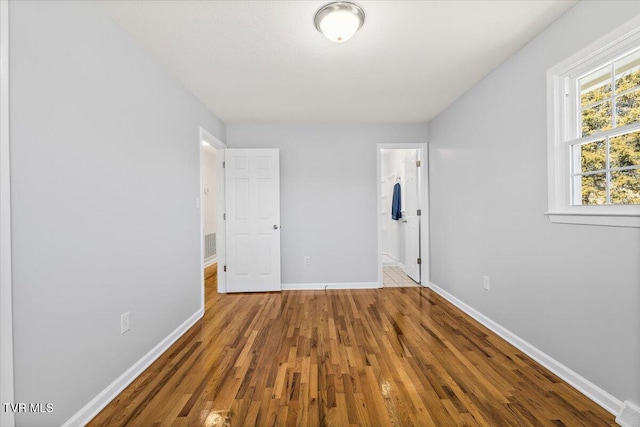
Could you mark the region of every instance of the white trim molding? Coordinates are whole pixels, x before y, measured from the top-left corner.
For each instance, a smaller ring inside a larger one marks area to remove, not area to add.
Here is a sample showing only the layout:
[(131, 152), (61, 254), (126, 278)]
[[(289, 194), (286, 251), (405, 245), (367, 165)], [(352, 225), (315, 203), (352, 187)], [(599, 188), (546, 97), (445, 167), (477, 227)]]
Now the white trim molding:
[(217, 263), (217, 256), (215, 255), (205, 260), (204, 261), (204, 268), (206, 268), (212, 266), (212, 265)]
[[(205, 302), (205, 288), (204, 269), (215, 262), (217, 262), (221, 265), (225, 265), (226, 261), (226, 229), (223, 215), (225, 211), (225, 174), (223, 166), (225, 155), (226, 144), (202, 127), (200, 127), (198, 144), (199, 148), (199, 181), (198, 206), (200, 210), (200, 224), (199, 228), (200, 232), (200, 243), (201, 309), (204, 310)], [(216, 149), (216, 223), (219, 225), (216, 236), (216, 253), (214, 261), (210, 259), (204, 259), (205, 250), (204, 247), (204, 210), (201, 203), (203, 192), (203, 143), (205, 142)], [(226, 293), (226, 274), (221, 267), (217, 272), (217, 284), (218, 293)]]
[[(0, 305), (0, 374), (2, 381), (0, 388), (0, 402), (14, 403), (13, 331), (12, 278), (11, 201), (10, 166), (9, 97), (9, 14), (9, 1), (1, 0), (0, 5)], [(15, 417), (13, 411), (0, 411), (0, 425), (10, 427), (15, 426)]]
[(308, 283), (286, 284), (281, 285), (281, 291), (302, 290), (335, 290), (339, 289), (341, 290), (348, 289), (352, 290), (361, 289), (378, 289), (383, 288), (376, 282), (351, 282), (347, 283)]
[(403, 269), (404, 271), (406, 267), (404, 264), (397, 261), (392, 261), (394, 262), (383, 262), (383, 268), (386, 267), (399, 267)]
[(84, 426), (92, 419), (108, 404), (114, 399), (146, 369), (160, 356), (166, 351), (183, 335), (204, 315), (204, 311), (200, 309), (190, 317), (133, 365), (68, 420), (64, 423), (62, 427), (69, 427)]
[(619, 227), (640, 227), (640, 215), (608, 214), (575, 213), (553, 212), (547, 212), (544, 214), (548, 216), (550, 221), (554, 223), (588, 225), (595, 225)]
[(569, 384), (590, 399), (615, 416), (621, 409), (623, 402), (561, 363), (526, 341), (520, 337), (446, 291), (434, 284), (430, 282), (430, 288), (435, 292), (496, 334), (543, 366)]

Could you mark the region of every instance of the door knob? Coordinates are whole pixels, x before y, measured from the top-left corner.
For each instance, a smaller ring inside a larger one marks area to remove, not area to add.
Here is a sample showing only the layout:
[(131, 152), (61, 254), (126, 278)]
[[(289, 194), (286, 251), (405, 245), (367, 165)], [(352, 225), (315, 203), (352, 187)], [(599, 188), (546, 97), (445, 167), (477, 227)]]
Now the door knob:
[(278, 225), (273, 225), (273, 229), (276, 230), (279, 228)]

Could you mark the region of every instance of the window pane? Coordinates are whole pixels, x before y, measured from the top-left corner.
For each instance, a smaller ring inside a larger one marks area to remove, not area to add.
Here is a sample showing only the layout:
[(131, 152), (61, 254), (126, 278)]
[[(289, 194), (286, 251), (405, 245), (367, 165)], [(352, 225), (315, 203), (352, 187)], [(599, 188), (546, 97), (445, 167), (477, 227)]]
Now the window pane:
[(578, 83), (580, 88), (581, 100), (581, 106), (584, 107), (604, 99), (611, 96), (611, 72), (610, 65), (594, 71), (583, 78), (579, 79)]
[(617, 116), (616, 121), (617, 127), (622, 126), (640, 121), (640, 90), (636, 90), (616, 98), (616, 112)]
[(640, 86), (640, 50), (637, 51), (615, 62), (616, 86), (616, 93), (620, 93), (627, 90)]
[(629, 166), (640, 165), (640, 131), (636, 131), (631, 133), (610, 138), (610, 168), (616, 168), (625, 167)]
[(574, 184), (581, 187), (582, 205), (601, 205), (606, 203), (606, 175), (603, 173), (600, 174), (596, 174), (584, 176), (578, 176), (574, 177)]
[(611, 187), (610, 191), (611, 203), (616, 204), (640, 204), (640, 169), (630, 170), (611, 172)]
[(580, 161), (580, 171), (575, 170), (574, 172), (577, 173), (581, 172), (584, 173), (599, 170), (604, 170), (606, 167), (606, 147), (605, 140), (602, 140), (594, 142), (580, 145), (574, 145), (573, 150), (574, 156), (577, 156)]
[(594, 107), (583, 110), (581, 114), (582, 118), (582, 135), (583, 137), (591, 134), (597, 131), (601, 131), (611, 129), (612, 125), (611, 102), (607, 101)]

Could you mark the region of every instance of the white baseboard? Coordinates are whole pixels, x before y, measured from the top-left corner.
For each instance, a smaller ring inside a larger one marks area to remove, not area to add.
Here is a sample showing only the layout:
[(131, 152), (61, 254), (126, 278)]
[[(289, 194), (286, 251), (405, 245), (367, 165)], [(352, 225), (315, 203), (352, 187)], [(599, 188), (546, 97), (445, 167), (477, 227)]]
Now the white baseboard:
[(523, 352), (575, 388), (580, 392), (615, 416), (620, 411), (623, 403), (618, 399), (580, 375), (515, 334), (441, 288), (430, 282), (430, 288), (444, 298), (486, 327)]
[(84, 426), (92, 419), (148, 367), (201, 318), (205, 312), (201, 308), (145, 355), (113, 382), (108, 386), (74, 415), (64, 423), (62, 427), (69, 427)]
[(281, 288), (283, 291), (296, 290), (318, 290), (353, 289), (378, 289), (382, 287), (376, 282), (353, 282), (349, 283), (310, 283), (288, 284), (282, 284)]
[(203, 264), (204, 268), (206, 268), (212, 265), (217, 262), (217, 255), (215, 255), (207, 259), (205, 259)]
[(383, 253), (382, 256), (382, 262), (383, 266), (392, 266), (403, 265), (397, 259), (397, 258), (387, 253)]

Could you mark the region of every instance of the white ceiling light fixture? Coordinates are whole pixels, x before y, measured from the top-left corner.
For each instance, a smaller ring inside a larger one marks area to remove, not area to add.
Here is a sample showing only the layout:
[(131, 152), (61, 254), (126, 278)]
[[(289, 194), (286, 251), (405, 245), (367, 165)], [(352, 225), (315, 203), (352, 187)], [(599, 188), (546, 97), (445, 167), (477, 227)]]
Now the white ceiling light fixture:
[(351, 2), (340, 1), (327, 4), (319, 9), (314, 16), (314, 22), (315, 26), (325, 37), (334, 42), (341, 43), (346, 41), (352, 37), (364, 24), (365, 16), (364, 10), (359, 6)]

